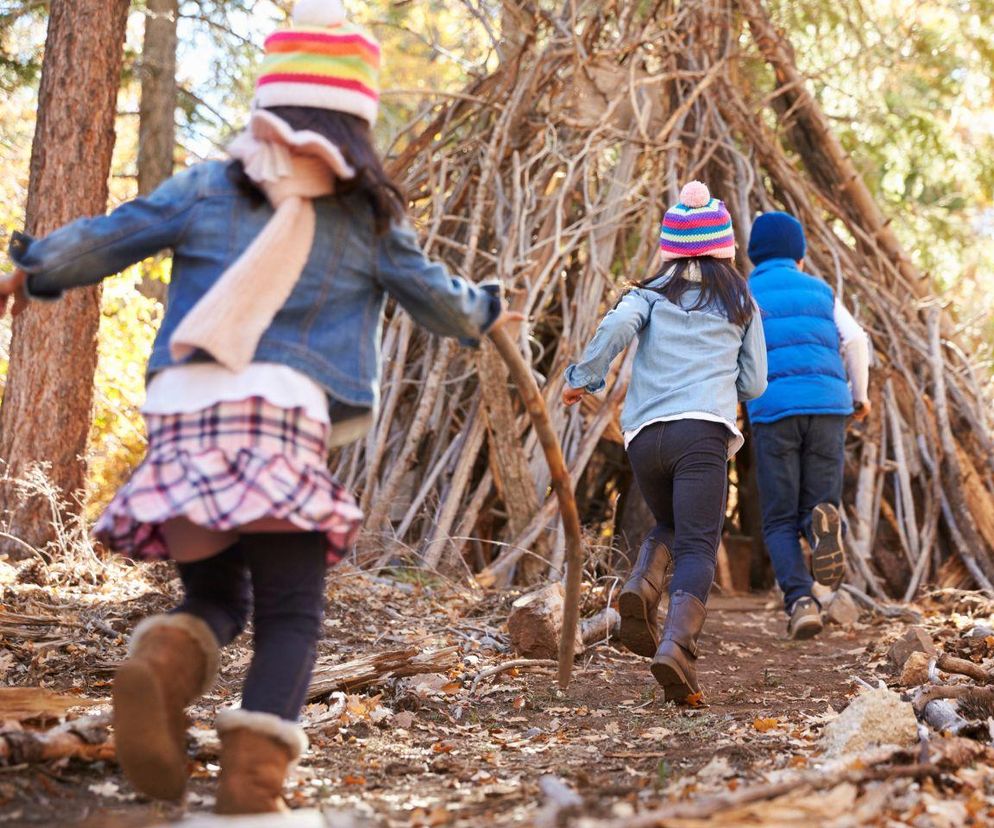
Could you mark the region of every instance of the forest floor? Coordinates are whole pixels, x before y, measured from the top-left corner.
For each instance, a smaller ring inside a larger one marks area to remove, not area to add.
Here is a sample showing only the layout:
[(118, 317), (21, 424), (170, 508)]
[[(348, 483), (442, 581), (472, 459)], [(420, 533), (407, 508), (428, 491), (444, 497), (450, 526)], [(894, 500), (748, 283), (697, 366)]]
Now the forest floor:
[[(572, 685), (564, 694), (556, 688), (554, 668), (518, 669), (481, 676), (481, 672), (513, 658), (503, 624), (515, 593), (486, 593), (439, 580), (374, 578), (346, 567), (329, 577), (327, 613), (320, 662), (330, 664), (412, 643), (423, 650), (459, 647), (448, 673), (395, 679), (309, 705), (303, 718), (312, 744), (286, 794), (291, 806), (352, 814), (351, 819), (328, 824), (381, 826), (634, 825), (632, 816), (668, 803), (691, 802), (801, 775), (820, 764), (819, 733), (865, 682), (895, 682), (884, 657), (889, 643), (907, 630), (902, 622), (878, 620), (827, 629), (809, 643), (786, 640), (782, 613), (768, 596), (717, 596), (712, 599), (699, 665), (708, 705), (696, 710), (664, 703), (645, 661), (612, 644), (597, 644), (578, 659)], [(19, 717), (0, 708), (0, 725), (30, 729), (52, 724), (62, 716), (97, 715), (106, 710), (113, 665), (124, 656), (127, 633), (142, 616), (168, 607), (177, 587), (166, 566), (91, 565), (89, 574), (42, 573), (33, 584), (0, 561), (0, 685), (44, 688), (76, 696), (86, 708)], [(823, 791), (791, 791), (704, 821), (685, 818), (658, 825), (818, 825), (945, 826), (986, 823), (994, 804), (994, 771), (982, 770), (963, 768), (956, 777), (836, 784)], [(136, 797), (113, 762), (74, 759), (0, 767), (0, 826), (74, 825), (128, 828), (164, 823), (185, 813)], [(196, 758), (185, 814), (209, 813), (217, 770), (217, 743), (210, 728), (215, 708), (234, 702), (250, 653), (244, 636), (224, 652), (221, 681), (192, 711), (191, 754)], [(966, 617), (991, 610), (990, 603), (960, 605), (951, 613), (947, 602), (942, 612), (925, 612), (924, 625), (938, 637), (955, 635)], [(538, 781), (549, 774), (582, 797), (582, 806), (564, 809), (542, 793)], [(606, 599), (597, 589), (587, 593), (588, 610)]]

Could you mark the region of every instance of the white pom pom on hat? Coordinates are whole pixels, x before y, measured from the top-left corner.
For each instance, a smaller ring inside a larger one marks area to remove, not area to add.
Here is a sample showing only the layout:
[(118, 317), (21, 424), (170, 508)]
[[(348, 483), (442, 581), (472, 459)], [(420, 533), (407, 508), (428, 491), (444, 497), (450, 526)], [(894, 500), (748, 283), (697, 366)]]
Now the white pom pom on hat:
[(703, 183), (699, 181), (691, 181), (682, 188), (680, 195), (680, 202), (687, 207), (694, 208), (699, 208), (707, 206), (711, 200), (711, 196), (708, 187)]
[(294, 24), (302, 26), (332, 26), (344, 23), (346, 19), (346, 14), (341, 0), (298, 0), (293, 11), (292, 17)]

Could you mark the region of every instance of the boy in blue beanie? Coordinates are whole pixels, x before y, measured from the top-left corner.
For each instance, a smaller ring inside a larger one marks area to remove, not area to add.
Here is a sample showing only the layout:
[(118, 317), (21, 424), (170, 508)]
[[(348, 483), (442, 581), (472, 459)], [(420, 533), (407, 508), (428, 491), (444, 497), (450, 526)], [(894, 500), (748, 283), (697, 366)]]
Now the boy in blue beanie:
[[(869, 356), (867, 335), (822, 279), (803, 273), (806, 244), (801, 222), (785, 212), (769, 212), (758, 217), (753, 226), (747, 253), (755, 266), (749, 280), (753, 295), (761, 309), (768, 352), (768, 388), (763, 395), (747, 404), (755, 445), (764, 537), (784, 599), (790, 638), (806, 640), (822, 630), (820, 607), (812, 594), (813, 580), (835, 589), (841, 584), (845, 574), (841, 505), (846, 417), (865, 419), (871, 408), (867, 393)], [(799, 540), (803, 532), (812, 548), (811, 570), (806, 566)]]

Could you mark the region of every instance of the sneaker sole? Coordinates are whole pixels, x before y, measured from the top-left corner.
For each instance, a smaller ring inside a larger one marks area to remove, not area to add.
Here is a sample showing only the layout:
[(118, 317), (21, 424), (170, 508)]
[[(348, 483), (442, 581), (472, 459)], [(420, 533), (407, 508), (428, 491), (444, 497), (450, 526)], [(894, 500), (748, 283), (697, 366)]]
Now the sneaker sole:
[(686, 677), (675, 661), (663, 655), (651, 665), (651, 672), (656, 681), (663, 689), (665, 701), (671, 701), (684, 704), (694, 692), (687, 682)]
[(794, 630), (790, 631), (790, 638), (793, 640), (808, 640), (818, 635), (823, 630), (823, 624), (819, 621), (812, 619), (812, 620), (800, 623)]
[(113, 685), (113, 720), (117, 761), (130, 783), (140, 792), (151, 798), (178, 802), (184, 794), (188, 777), (186, 752), (178, 749), (170, 734), (169, 723), (160, 687), (153, 672), (143, 664), (125, 663), (116, 672)]
[(619, 613), (621, 617), (620, 628), (620, 638), (625, 647), (635, 654), (649, 658), (654, 657), (659, 641), (648, 618), (648, 608), (640, 593), (634, 592), (622, 592), (619, 598)]
[(844, 579), (846, 571), (845, 555), (842, 540), (842, 531), (841, 518), (837, 509), (833, 506), (820, 504), (813, 510), (812, 521), (812, 530), (815, 537), (815, 547), (812, 552), (812, 575), (817, 582), (834, 590), (840, 586)]

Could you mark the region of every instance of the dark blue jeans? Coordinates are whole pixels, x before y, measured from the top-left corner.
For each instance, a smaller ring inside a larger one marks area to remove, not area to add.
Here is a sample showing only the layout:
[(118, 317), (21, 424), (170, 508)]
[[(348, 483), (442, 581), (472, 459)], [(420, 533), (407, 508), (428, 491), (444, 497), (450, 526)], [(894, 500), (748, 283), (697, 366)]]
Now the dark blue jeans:
[(669, 589), (670, 594), (680, 591), (687, 592), (706, 602), (714, 580), (717, 550), (725, 515), (727, 488), (727, 451), (730, 434), (725, 425), (711, 421), (687, 419), (654, 424), (643, 429), (628, 446), (628, 454), (638, 486), (658, 524), (649, 535), (665, 543), (674, 557), (674, 573)]
[(776, 577), (784, 596), (785, 609), (789, 612), (799, 598), (811, 595), (813, 578), (804, 558), (800, 542), (801, 533), (813, 544), (811, 526), (813, 508), (821, 502), (840, 506), (842, 492), (846, 417), (839, 415), (806, 415), (788, 417), (772, 423), (752, 424), (752, 431), (756, 455), (764, 539), (770, 554)]
[(199, 617), (210, 627), (222, 648), (242, 632), (252, 614), (254, 633), (254, 653), (243, 688), (242, 709), (273, 714), (287, 720), (296, 721), (302, 708), (313, 669), (323, 617), (326, 541), (322, 533), (248, 533), (226, 550), (202, 561), (177, 564), (185, 592), (184, 601), (173, 611), (189, 613)]

